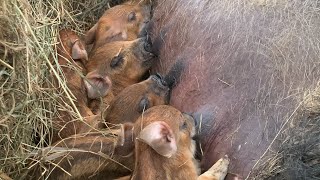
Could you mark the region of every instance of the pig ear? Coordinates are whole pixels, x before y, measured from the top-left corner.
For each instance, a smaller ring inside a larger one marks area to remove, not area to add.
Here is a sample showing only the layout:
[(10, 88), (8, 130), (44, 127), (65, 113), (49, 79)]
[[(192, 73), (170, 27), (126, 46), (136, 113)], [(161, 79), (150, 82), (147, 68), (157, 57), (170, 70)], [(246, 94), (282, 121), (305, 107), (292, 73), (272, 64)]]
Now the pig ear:
[(88, 73), (85, 79), (84, 78), (84, 83), (87, 90), (88, 97), (91, 99), (94, 99), (106, 96), (110, 90), (112, 85), (111, 81), (108, 76), (102, 76), (97, 73), (98, 72), (93, 71), (93, 72)]
[(105, 43), (112, 42), (110, 41), (117, 40), (115, 41), (120, 40), (126, 40), (128, 37), (126, 30), (121, 30), (124, 28), (120, 25), (113, 25), (113, 27), (108, 29), (107, 33), (106, 31), (106, 36), (104, 37), (107, 37)]
[(123, 146), (128, 142), (133, 141), (133, 132), (134, 124), (132, 123), (123, 123), (125, 124), (121, 124), (121, 126), (120, 130), (118, 134), (117, 145), (122, 146)]
[(86, 50), (82, 43), (81, 44), (80, 40), (78, 40), (73, 44), (72, 49), (72, 58), (75, 59), (79, 59), (87, 61), (88, 59), (87, 51)]
[(122, 156), (127, 156), (132, 154), (134, 150), (134, 141), (133, 136), (134, 124), (132, 123), (126, 123), (122, 124), (119, 133), (118, 131), (118, 136), (117, 143), (115, 149), (116, 153)]
[(150, 124), (143, 129), (140, 133), (137, 139), (142, 141), (149, 145), (150, 146), (159, 154), (165, 157), (169, 158), (174, 154), (176, 153), (177, 149), (176, 139), (175, 138), (173, 132), (167, 123), (166, 123), (162, 121), (157, 121)]
[(97, 23), (86, 33), (85, 38), (85, 43), (87, 44), (91, 44), (93, 43), (95, 39), (95, 35), (97, 30), (97, 25), (98, 27)]

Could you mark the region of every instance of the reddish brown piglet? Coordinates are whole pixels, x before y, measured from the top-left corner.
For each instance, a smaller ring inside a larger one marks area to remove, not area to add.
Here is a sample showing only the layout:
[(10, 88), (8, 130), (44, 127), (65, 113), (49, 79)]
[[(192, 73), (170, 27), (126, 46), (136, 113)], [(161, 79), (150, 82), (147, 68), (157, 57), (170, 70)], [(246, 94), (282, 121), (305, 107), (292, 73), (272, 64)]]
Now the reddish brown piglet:
[[(66, 80), (66, 84), (74, 96), (76, 100), (74, 102), (82, 117), (88, 117), (93, 115), (91, 111), (87, 106), (88, 103), (87, 94), (83, 80), (80, 75), (86, 73), (84, 65), (88, 59), (84, 44), (80, 39), (77, 34), (70, 30), (65, 29), (60, 31), (59, 32), (59, 44), (57, 45), (58, 63), (61, 68)], [(75, 117), (67, 110), (59, 110), (59, 116), (53, 119), (54, 132), (53, 133), (52, 142), (59, 140), (74, 134), (81, 130), (81, 124), (84, 124), (79, 120), (75, 120)], [(62, 99), (60, 103), (69, 102), (69, 99), (65, 98), (66, 99)], [(91, 124), (91, 118), (86, 118), (87, 123)], [(59, 86), (57, 79), (54, 86)], [(57, 90), (61, 91), (62, 87)], [(57, 71), (59, 71), (57, 67)]]
[(222, 180), (226, 175), (229, 162), (228, 158), (226, 156), (220, 160), (205, 173), (198, 177), (198, 166), (197, 162), (194, 158), (195, 148), (194, 142), (192, 139), (195, 134), (195, 120), (190, 116), (179, 111), (171, 106), (163, 105), (150, 108), (138, 119), (134, 125), (134, 136), (137, 137), (135, 141), (135, 167), (131, 177), (126, 179), (137, 179), (141, 180), (146, 179), (203, 179)]
[(134, 147), (132, 133), (133, 125), (128, 123), (109, 130), (98, 132), (92, 132), (89, 134), (78, 134), (60, 141), (35, 153), (33, 153), (30, 159), (32, 163), (34, 163), (33, 167), (29, 173), (29, 179), (39, 178), (41, 176), (46, 179), (63, 180), (90, 179), (94, 180), (105, 179), (112, 179), (127, 175), (129, 175), (134, 166), (134, 158), (133, 153)]
[(86, 44), (93, 44), (93, 49), (100, 47), (107, 43), (114, 41), (120, 41), (133, 40), (137, 38), (145, 33), (145, 28), (147, 24), (150, 20), (150, 14), (151, 8), (150, 4), (146, 3), (133, 3), (127, 2), (127, 3), (120, 5), (115, 6), (107, 10), (98, 21), (86, 34)]
[(170, 97), (170, 93), (173, 88), (179, 83), (180, 76), (184, 69), (184, 65), (182, 61), (178, 61), (178, 62), (174, 64), (166, 74), (165, 77), (158, 73), (152, 75), (147, 79), (139, 83), (130, 86), (126, 88), (119, 94), (112, 101), (104, 114), (104, 118), (105, 122), (113, 124), (123, 123), (130, 122), (134, 123), (142, 113), (153, 106), (162, 105), (168, 104)]
[(119, 94), (118, 94), (110, 104), (105, 113), (104, 120), (108, 123), (114, 124), (130, 122), (135, 122), (143, 112), (150, 108), (154, 106), (168, 104), (170, 92), (170, 88), (168, 84), (160, 74), (155, 75), (151, 75), (148, 79), (136, 84), (130, 86), (126, 88)]

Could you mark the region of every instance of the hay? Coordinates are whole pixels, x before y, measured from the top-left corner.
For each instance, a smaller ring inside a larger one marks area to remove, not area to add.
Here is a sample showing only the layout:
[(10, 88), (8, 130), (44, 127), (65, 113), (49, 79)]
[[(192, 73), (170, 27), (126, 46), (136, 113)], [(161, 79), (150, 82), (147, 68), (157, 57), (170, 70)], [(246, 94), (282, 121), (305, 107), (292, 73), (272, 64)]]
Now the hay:
[[(59, 29), (67, 27), (72, 29), (81, 34), (88, 30), (108, 7), (121, 2), (120, 1), (96, 0), (89, 1), (83, 0), (51, 0), (47, 1), (37, 0), (2, 0), (0, 6), (0, 94), (0, 177), (3, 178), (23, 179), (23, 168), (25, 170), (27, 154), (44, 146), (45, 146), (44, 138), (40, 138), (39, 144), (34, 144), (33, 138), (37, 133), (40, 137), (44, 137), (51, 131), (51, 118), (57, 114), (57, 109), (68, 109), (76, 115), (80, 116), (72, 105), (72, 94), (68, 92), (64, 78), (59, 78), (59, 83), (65, 93), (57, 92), (52, 86), (53, 78), (49, 71), (55, 72), (56, 77), (63, 77), (61, 70), (55, 71), (49, 57), (54, 57), (56, 63), (56, 54), (54, 51), (54, 46), (57, 42), (57, 34)], [(62, 104), (58, 103), (57, 99), (63, 99), (63, 93), (70, 95), (68, 101)]]

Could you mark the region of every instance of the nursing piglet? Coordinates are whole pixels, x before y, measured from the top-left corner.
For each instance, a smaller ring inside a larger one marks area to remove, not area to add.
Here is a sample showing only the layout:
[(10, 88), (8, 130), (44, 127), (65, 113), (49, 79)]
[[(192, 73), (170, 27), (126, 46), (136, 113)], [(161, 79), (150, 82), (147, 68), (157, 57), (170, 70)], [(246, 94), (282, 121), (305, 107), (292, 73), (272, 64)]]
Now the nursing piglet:
[(192, 139), (195, 134), (195, 120), (190, 116), (181, 112), (173, 107), (165, 105), (151, 107), (138, 119), (134, 125), (135, 147), (135, 167), (130, 179), (148, 180), (153, 179), (203, 179), (222, 180), (226, 176), (229, 163), (227, 156), (221, 159), (206, 172), (199, 176), (198, 165), (197, 161), (194, 159), (195, 147), (194, 143)]

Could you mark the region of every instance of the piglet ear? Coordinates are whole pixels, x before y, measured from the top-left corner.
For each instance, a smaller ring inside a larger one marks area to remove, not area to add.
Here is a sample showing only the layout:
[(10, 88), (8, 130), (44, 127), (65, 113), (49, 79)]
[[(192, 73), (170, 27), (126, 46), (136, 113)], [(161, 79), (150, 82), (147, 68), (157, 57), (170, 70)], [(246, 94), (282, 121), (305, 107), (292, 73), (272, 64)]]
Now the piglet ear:
[(87, 44), (91, 44), (95, 41), (95, 37), (98, 25), (97, 24), (97, 23), (86, 33), (85, 38), (85, 43)]
[(112, 41), (116, 41), (127, 40), (128, 36), (127, 32), (125, 31), (127, 30), (123, 30), (124, 28), (122, 24), (116, 23), (118, 24), (113, 24), (113, 26), (109, 28), (105, 34), (104, 33), (105, 41), (102, 43), (108, 43)]
[(82, 41), (78, 40), (75, 42), (74, 43), (72, 47), (72, 58), (75, 59), (80, 59), (85, 62), (86, 61), (88, 60), (88, 55), (86, 50), (84, 46), (81, 42)]
[(85, 80), (84, 78), (84, 83), (87, 90), (88, 97), (91, 99), (94, 99), (106, 96), (110, 90), (112, 85), (111, 81), (108, 76), (102, 76), (96, 72), (94, 71), (87, 74)]
[(126, 142), (130, 142), (129, 141), (133, 142), (133, 134), (134, 124), (129, 122), (127, 123), (121, 124), (121, 126), (120, 130), (118, 134), (117, 145), (122, 146), (124, 146)]
[(142, 130), (137, 138), (137, 139), (142, 141), (149, 145), (150, 146), (159, 154), (165, 157), (169, 158), (174, 154), (176, 153), (177, 149), (176, 139), (175, 138), (173, 132), (167, 123), (166, 123), (162, 121), (157, 121), (152, 123), (147, 126)]
[(134, 150), (134, 140), (133, 136), (134, 124), (132, 123), (124, 123), (123, 125), (122, 123), (120, 130), (117, 134), (118, 134), (117, 142), (115, 148), (115, 152), (120, 155), (123, 156), (127, 156), (133, 154)]

